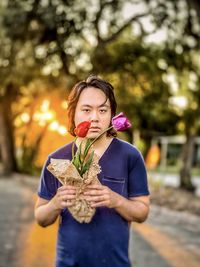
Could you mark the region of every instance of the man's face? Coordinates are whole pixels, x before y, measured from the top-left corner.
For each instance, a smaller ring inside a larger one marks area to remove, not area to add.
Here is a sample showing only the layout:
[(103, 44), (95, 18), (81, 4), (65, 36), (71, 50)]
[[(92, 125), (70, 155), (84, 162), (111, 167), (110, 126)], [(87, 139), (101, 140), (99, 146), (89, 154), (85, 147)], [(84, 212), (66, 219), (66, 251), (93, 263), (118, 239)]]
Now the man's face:
[(96, 137), (104, 130), (109, 127), (111, 119), (111, 113), (110, 102), (108, 98), (106, 102), (106, 96), (100, 89), (92, 88), (94, 87), (90, 87), (85, 89), (84, 89), (80, 95), (75, 111), (75, 116), (74, 118), (75, 126), (84, 121), (91, 121), (91, 126), (88, 132), (87, 137), (92, 139)]

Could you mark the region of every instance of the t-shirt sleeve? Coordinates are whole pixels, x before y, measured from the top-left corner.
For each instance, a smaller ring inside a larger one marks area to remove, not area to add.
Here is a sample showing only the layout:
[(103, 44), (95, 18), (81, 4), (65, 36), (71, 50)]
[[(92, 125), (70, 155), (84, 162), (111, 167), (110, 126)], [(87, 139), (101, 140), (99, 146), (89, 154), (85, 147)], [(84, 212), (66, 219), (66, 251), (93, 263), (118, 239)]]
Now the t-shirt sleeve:
[(58, 184), (55, 177), (47, 170), (47, 166), (49, 165), (50, 161), (49, 157), (43, 167), (41, 174), (40, 181), (38, 189), (38, 196), (45, 199), (49, 200), (52, 198), (53, 198), (57, 191), (58, 185)]
[(147, 174), (143, 158), (140, 152), (139, 151), (138, 156), (134, 161), (134, 163), (129, 173), (128, 188), (128, 196), (131, 197), (135, 197), (145, 195), (149, 195), (149, 192), (147, 178)]

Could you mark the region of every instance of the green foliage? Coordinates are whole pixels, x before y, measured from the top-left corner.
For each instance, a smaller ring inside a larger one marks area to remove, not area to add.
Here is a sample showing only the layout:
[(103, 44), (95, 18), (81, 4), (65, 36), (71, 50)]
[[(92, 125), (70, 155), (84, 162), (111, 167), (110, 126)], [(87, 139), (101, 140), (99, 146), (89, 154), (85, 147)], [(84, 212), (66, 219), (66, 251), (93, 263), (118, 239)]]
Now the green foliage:
[[(134, 128), (139, 129), (143, 140), (147, 145), (153, 136), (180, 133), (191, 133), (196, 135), (200, 133), (199, 117), (200, 95), (199, 85), (200, 81), (199, 50), (200, 38), (199, 5), (198, 1), (188, 1), (184, 0), (172, 1), (157, 0), (153, 1), (131, 1), (114, 0), (108, 1), (76, 0), (72, 1), (54, 0), (43, 1), (39, 0), (7, 0), (0, 2), (0, 74), (2, 78), (0, 89), (0, 100), (10, 105), (25, 95), (31, 99), (37, 96), (38, 92), (27, 89), (29, 84), (39, 80), (52, 85), (45, 87), (47, 91), (58, 85), (60, 80), (67, 76), (66, 87), (70, 87), (74, 82), (86, 76), (90, 72), (100, 73), (115, 85), (119, 109), (124, 111), (133, 123)], [(165, 41), (156, 45), (146, 41), (151, 32), (144, 23), (145, 19), (151, 21), (152, 32), (164, 30), (167, 36)], [(143, 5), (143, 11), (124, 16), (122, 9), (127, 4)], [(171, 100), (176, 96), (184, 96), (188, 102), (187, 106), (182, 109), (174, 105)], [(177, 85), (176, 93), (168, 79), (170, 75), (174, 75)], [(11, 114), (11, 122), (16, 114)], [(128, 132), (130, 140), (132, 133)]]

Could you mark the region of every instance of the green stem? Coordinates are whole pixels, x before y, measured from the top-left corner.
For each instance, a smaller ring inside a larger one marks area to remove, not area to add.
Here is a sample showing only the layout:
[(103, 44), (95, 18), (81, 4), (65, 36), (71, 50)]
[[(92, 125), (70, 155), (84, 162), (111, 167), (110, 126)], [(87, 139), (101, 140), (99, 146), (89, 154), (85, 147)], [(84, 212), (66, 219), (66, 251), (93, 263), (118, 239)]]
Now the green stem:
[(104, 133), (113, 128), (113, 126), (111, 126), (105, 130), (98, 136), (92, 141), (88, 147), (88, 152), (90, 148)]
[[(82, 174), (83, 174), (84, 163), (90, 148), (91, 148), (91, 147), (104, 133), (113, 128), (113, 126), (111, 126), (105, 130), (98, 136), (88, 145), (86, 149), (86, 153), (84, 153), (84, 157), (82, 161), (81, 161), (81, 145), (80, 143), (79, 149), (80, 151), (76, 151), (79, 152), (79, 155), (76, 153), (79, 158), (80, 159), (78, 159), (82, 168), (81, 169), (80, 171), (78, 168), (79, 173)], [(76, 157), (75, 153), (74, 152), (74, 145), (76, 141), (76, 139), (79, 137), (76, 137), (72, 145), (72, 163), (76, 163), (74, 161)], [(76, 164), (75, 166), (77, 167)], [(93, 156), (92, 157), (93, 159)]]
[(75, 156), (74, 147), (75, 147), (75, 143), (77, 139), (77, 137), (76, 137), (72, 145), (72, 163)]
[(88, 145), (83, 159), (83, 163), (84, 163), (90, 148), (92, 145), (93, 144), (101, 137), (104, 133), (113, 128), (113, 126), (111, 126), (105, 130), (98, 136)]

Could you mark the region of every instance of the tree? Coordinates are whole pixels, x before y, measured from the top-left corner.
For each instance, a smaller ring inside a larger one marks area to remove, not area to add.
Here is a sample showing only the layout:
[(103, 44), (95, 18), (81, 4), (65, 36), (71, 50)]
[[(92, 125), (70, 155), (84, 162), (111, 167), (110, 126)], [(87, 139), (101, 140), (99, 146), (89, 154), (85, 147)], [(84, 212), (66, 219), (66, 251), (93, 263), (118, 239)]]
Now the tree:
[[(171, 105), (174, 109), (176, 113), (178, 113), (180, 118), (178, 126), (180, 126), (179, 132), (183, 133), (186, 137), (186, 141), (183, 147), (181, 158), (181, 168), (180, 172), (181, 182), (181, 187), (188, 190), (194, 190), (194, 186), (191, 181), (191, 170), (193, 162), (194, 142), (195, 137), (199, 135), (200, 131), (200, 126), (199, 121), (200, 111), (199, 107), (200, 101), (200, 92), (199, 88), (200, 80), (200, 67), (198, 63), (199, 55), (197, 51), (185, 51), (183, 56), (178, 55), (171, 50), (170, 54), (174, 53), (174, 67), (171, 71), (175, 77), (178, 88), (177, 92), (174, 92), (174, 96), (172, 98), (172, 103)], [(173, 99), (182, 99), (183, 105), (177, 109), (176, 100), (174, 103)]]
[[(45, 75), (49, 77), (56, 77), (60, 76), (64, 73), (72, 77), (76, 80), (81, 68), (85, 71), (91, 69), (89, 64), (84, 64), (86, 67), (80, 66), (80, 58), (88, 53), (89, 50), (93, 50), (88, 42), (88, 38), (93, 31), (101, 48), (102, 42), (100, 35), (99, 23), (100, 19), (106, 20), (115, 28), (114, 24), (119, 20), (118, 14), (125, 1), (114, 0), (112, 1), (96, 1), (95, 9), (92, 10), (88, 7), (94, 2), (89, 0), (84, 2), (79, 0), (63, 2), (64, 1), (30, 1), (8, 0), (1, 3), (1, 45), (2, 49), (1, 58), (2, 65), (0, 71), (4, 80), (1, 86), (1, 109), (6, 110), (2, 103), (7, 103), (11, 110), (12, 103), (20, 97), (22, 92), (20, 89), (22, 85), (26, 85), (37, 77), (41, 77)], [(13, 134), (8, 134), (9, 132), (13, 133), (13, 121), (12, 112), (7, 120), (5, 113), (0, 121), (2, 130), (1, 141), (0, 145), (5, 172), (9, 172), (16, 170), (15, 147), (13, 138)], [(121, 24), (118, 28), (107, 40), (109, 42), (115, 39), (137, 16)], [(113, 20), (109, 20), (108, 16), (104, 17), (107, 9), (109, 15), (112, 10), (114, 13)], [(97, 48), (95, 53), (99, 53)], [(5, 123), (8, 119), (10, 123)], [(9, 166), (5, 164), (9, 162)], [(89, 28), (89, 35), (87, 34)]]
[[(182, 167), (180, 171), (181, 187), (188, 190), (195, 189), (191, 182), (191, 172), (194, 138), (199, 132), (199, 96), (200, 92), (199, 87), (199, 77), (200, 69), (199, 62), (200, 36), (199, 32), (200, 24), (200, 6), (198, 1), (145, 1), (149, 8), (147, 16), (153, 16), (153, 22), (155, 31), (162, 27), (165, 31), (167, 37), (157, 50), (158, 55), (154, 54), (152, 58), (151, 65), (144, 75), (145, 67), (143, 63), (138, 65), (143, 68), (138, 71), (134, 68), (137, 64), (130, 64), (131, 60), (127, 61), (128, 54), (133, 59), (137, 60), (144, 55), (143, 60), (146, 56), (143, 49), (139, 49), (139, 46), (129, 45), (129, 47), (123, 44), (123, 48), (118, 50), (119, 45), (115, 52), (119, 54), (118, 58), (114, 52), (109, 50), (110, 41), (120, 36), (114, 34), (104, 39), (98, 36), (97, 53), (94, 53), (93, 64), (96, 69), (101, 69), (103, 73), (108, 71), (112, 72), (121, 70), (120, 79), (122, 83), (120, 95), (123, 100), (128, 93), (125, 93), (125, 85), (127, 86), (128, 77), (127, 73), (131, 73), (131, 76), (135, 78), (131, 81), (137, 83), (141, 77), (140, 73), (144, 73), (142, 79), (146, 76), (145, 80), (149, 82), (151, 88), (150, 93), (146, 92), (142, 97), (141, 106), (136, 107), (139, 112), (137, 118), (141, 118), (144, 124), (144, 117), (147, 118), (144, 129), (150, 123), (152, 124), (147, 128), (149, 132), (156, 128), (156, 124), (151, 123), (160, 118), (159, 126), (166, 122), (174, 132), (179, 130), (178, 126), (183, 122), (185, 130), (181, 131), (186, 135), (186, 141), (182, 153)], [(188, 105), (184, 111), (178, 110), (170, 105), (170, 101), (177, 96), (181, 96), (188, 99)], [(146, 14), (140, 14), (138, 19), (131, 18), (132, 22), (140, 25), (140, 33), (138, 38), (143, 47), (145, 43), (145, 39), (148, 34), (148, 30), (144, 28), (141, 19)], [(168, 77), (173, 74), (176, 76), (178, 89), (175, 94), (168, 81)], [(152, 101), (160, 97), (165, 101), (161, 105), (157, 104), (155, 109), (152, 109)], [(155, 84), (151, 83), (151, 80), (154, 76), (150, 69), (153, 69), (160, 80), (156, 79)], [(153, 63), (154, 59), (161, 67), (163, 74)], [(102, 62), (103, 54), (106, 58), (106, 63)], [(175, 123), (168, 123), (173, 118)], [(169, 109), (166, 107), (169, 98)], [(130, 104), (127, 109), (130, 114)], [(166, 128), (164, 133), (170, 133)], [(139, 88), (145, 87), (140, 83)], [(177, 126), (177, 130), (170, 126)], [(128, 38), (121, 35), (126, 40), (130, 39)], [(128, 53), (122, 53), (127, 49)], [(168, 83), (168, 91), (165, 84)], [(155, 117), (150, 116), (155, 113)], [(157, 88), (161, 89), (161, 91), (155, 89)], [(163, 114), (167, 119), (163, 118)], [(123, 80), (122, 76), (126, 77)], [(147, 112), (145, 116), (142, 115)], [(145, 62), (148, 67), (148, 63)]]
[[(0, 138), (0, 143), (1, 157), (5, 173), (9, 174), (13, 171), (17, 171), (17, 165), (15, 153), (14, 130), (14, 125), (13, 123), (15, 115), (12, 111), (12, 104), (16, 101), (24, 94), (24, 90), (21, 90), (22, 86), (26, 85), (35, 79), (39, 79), (39, 77), (44, 80), (46, 75), (50, 79), (59, 75), (59, 71), (68, 73), (69, 65), (66, 69), (66, 56), (64, 59), (63, 52), (64, 48), (60, 49), (60, 36), (57, 32), (67, 19), (57, 14), (57, 18), (62, 18), (62, 21), (56, 19), (54, 16), (57, 6), (49, 5), (49, 10), (45, 10), (46, 7), (40, 5), (40, 1), (8, 1), (1, 4), (1, 19), (0, 23), (1, 31), (1, 53), (0, 57), (1, 61), (0, 72), (3, 79), (0, 90), (0, 107), (1, 111), (0, 120), (1, 133)], [(73, 34), (76, 28), (72, 28), (73, 21), (70, 22), (64, 27)], [(35, 92), (30, 92), (30, 98)], [(62, 35), (69, 33), (65, 31)], [(60, 57), (56, 57), (57, 53)], [(53, 41), (57, 42), (54, 45)]]
[(186, 1), (177, 1), (175, 7), (177, 11), (180, 9), (179, 13), (185, 14), (185, 17), (181, 16), (177, 16), (177, 22), (180, 26), (178, 32), (175, 28), (171, 27), (174, 33), (174, 37), (171, 37), (166, 44), (166, 59), (167, 63), (171, 69), (171, 73), (175, 75), (175, 79), (178, 86), (178, 90), (174, 94), (175, 97), (180, 97), (185, 98), (185, 106), (182, 111), (179, 107), (178, 111), (180, 118), (180, 123), (182, 123), (182, 131), (186, 137), (186, 142), (183, 147), (182, 156), (182, 164), (180, 172), (181, 187), (188, 190), (194, 190), (194, 186), (191, 181), (191, 170), (193, 158), (194, 143), (194, 139), (199, 133), (200, 128), (199, 121), (200, 111), (199, 107), (200, 101), (200, 89), (199, 91), (200, 77), (199, 53), (200, 51), (200, 31), (199, 33), (200, 23), (199, 15), (200, 13), (200, 6), (198, 1), (192, 0), (193, 1), (188, 0)]
[[(180, 114), (175, 114), (173, 109), (163, 112), (164, 107), (168, 104), (163, 104), (172, 94), (167, 86), (167, 82), (163, 82), (164, 76), (173, 65), (173, 57), (184, 53), (188, 59), (188, 67), (192, 56), (192, 49), (197, 55), (199, 50), (199, 34), (198, 30), (199, 20), (199, 6), (197, 0), (159, 1), (152, 1), (148, 0), (138, 1), (107, 0), (67, 1), (57, 0), (39, 1), (6, 0), (0, 4), (1, 51), (0, 58), (1, 62), (0, 73), (4, 78), (1, 87), (1, 107), (4, 111), (3, 103), (9, 103), (11, 110), (10, 123), (6, 125), (6, 114), (0, 119), (1, 127), (5, 130), (0, 145), (2, 151), (6, 151), (10, 158), (9, 163), (14, 153), (14, 144), (12, 135), (5, 141), (13, 124), (12, 104), (24, 94), (21, 88), (35, 79), (55, 81), (67, 75), (70, 84), (82, 77), (89, 71), (107, 73), (111, 76), (113, 72), (118, 79), (118, 84), (120, 89), (124, 88), (124, 82), (128, 89), (119, 91), (119, 97), (127, 97), (127, 107), (123, 106), (128, 112), (132, 111), (132, 116), (137, 117), (136, 125), (141, 128), (146, 140), (149, 130), (153, 135), (158, 129), (169, 134), (171, 129), (166, 128), (170, 118), (173, 118), (175, 126)], [(165, 29), (167, 37), (165, 42), (156, 47), (147, 46), (147, 37), (161, 28)], [(133, 110), (129, 97), (138, 96)], [(126, 5), (131, 13), (127, 17), (123, 10)], [(152, 104), (155, 99), (161, 100), (158, 106)], [(144, 25), (147, 19), (150, 23), (151, 30)], [(8, 169), (12, 170), (16, 163), (12, 163)], [(181, 66), (179, 66), (177, 74), (181, 74)], [(118, 42), (123, 37), (125, 42)], [(119, 50), (119, 56), (114, 52)], [(13, 144), (11, 150), (8, 144)], [(158, 119), (161, 126), (158, 128)], [(136, 86), (130, 86), (133, 82)], [(132, 3), (136, 6), (131, 8)], [(4, 166), (7, 160), (4, 159)]]

